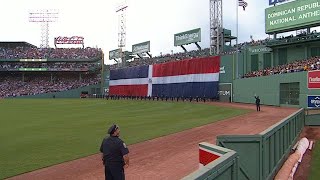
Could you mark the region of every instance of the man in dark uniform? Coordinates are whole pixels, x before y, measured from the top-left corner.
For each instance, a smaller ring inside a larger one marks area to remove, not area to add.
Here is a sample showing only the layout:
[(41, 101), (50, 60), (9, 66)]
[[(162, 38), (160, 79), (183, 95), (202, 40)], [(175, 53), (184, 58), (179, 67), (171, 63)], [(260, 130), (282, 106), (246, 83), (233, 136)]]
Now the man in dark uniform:
[(255, 96), (256, 102), (255, 100), (256, 106), (257, 111), (260, 111), (260, 100), (259, 96)]
[(110, 134), (110, 136), (104, 138), (100, 148), (100, 152), (102, 153), (102, 157), (103, 163), (105, 167), (105, 179), (110, 180), (123, 180), (125, 179), (124, 168), (127, 168), (129, 165), (129, 157), (128, 155), (129, 151), (124, 142), (119, 138), (120, 132), (119, 126), (115, 125), (113, 125), (108, 129), (108, 134)]

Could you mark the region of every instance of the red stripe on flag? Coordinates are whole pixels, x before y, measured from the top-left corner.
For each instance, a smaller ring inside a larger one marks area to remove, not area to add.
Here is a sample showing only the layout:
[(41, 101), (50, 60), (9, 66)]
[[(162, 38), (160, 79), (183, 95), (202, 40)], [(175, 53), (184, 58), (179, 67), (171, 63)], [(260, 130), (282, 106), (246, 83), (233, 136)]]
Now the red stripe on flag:
[(109, 89), (109, 94), (112, 95), (117, 95), (134, 96), (147, 96), (148, 92), (148, 85), (121, 85), (117, 86), (110, 86)]
[(200, 164), (204, 165), (204, 166), (219, 158), (220, 156), (214, 154), (203, 150), (201, 149), (199, 149), (199, 160)]
[(220, 56), (217, 56), (213, 57), (203, 58), (199, 58), (188, 60), (183, 60), (175, 62), (170, 62), (161, 64), (157, 64), (153, 65), (153, 77), (174, 76), (180, 75), (195, 74), (215, 73), (219, 73), (220, 71)]

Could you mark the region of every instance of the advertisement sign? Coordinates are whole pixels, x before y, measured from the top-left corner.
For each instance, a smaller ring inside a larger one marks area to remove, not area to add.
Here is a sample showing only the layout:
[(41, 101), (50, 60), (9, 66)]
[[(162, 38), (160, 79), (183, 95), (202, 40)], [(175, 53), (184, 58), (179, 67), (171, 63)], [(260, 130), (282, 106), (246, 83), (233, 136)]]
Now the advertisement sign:
[(249, 47), (248, 49), (249, 53), (254, 54), (261, 53), (265, 53), (270, 52), (273, 50), (271, 48), (263, 46), (259, 46), (261, 47)]
[(201, 28), (197, 28), (197, 29), (192, 30), (180, 33), (174, 35), (174, 46), (178, 46), (190, 44), (190, 43), (201, 42)]
[(109, 60), (118, 59), (121, 57), (120, 54), (120, 49), (114, 49), (116, 50), (109, 51)]
[(320, 107), (320, 96), (318, 95), (311, 95), (309, 96), (308, 94), (308, 108), (316, 108)]
[(320, 0), (298, 0), (272, 7), (267, 8), (265, 11), (265, 29), (266, 33), (277, 33), (284, 32), (292, 30), (301, 29), (308, 27), (312, 27), (320, 25)]
[(55, 46), (57, 44), (82, 44), (83, 46), (84, 42), (84, 38), (80, 36), (64, 37), (60, 36), (55, 38), (54, 37), (54, 42)]
[(309, 71), (308, 74), (308, 89), (320, 89), (320, 70), (315, 70), (317, 71)]
[(150, 41), (147, 41), (145, 42), (133, 45), (132, 46), (132, 54), (139, 54), (143, 53), (150, 52)]

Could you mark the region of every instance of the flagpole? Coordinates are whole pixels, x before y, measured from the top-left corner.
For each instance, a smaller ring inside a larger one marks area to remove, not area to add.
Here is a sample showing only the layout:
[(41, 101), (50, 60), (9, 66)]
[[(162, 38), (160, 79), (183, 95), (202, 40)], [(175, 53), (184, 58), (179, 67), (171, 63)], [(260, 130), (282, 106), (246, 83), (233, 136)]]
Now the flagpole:
[(239, 0), (236, 0), (236, 32), (237, 36), (236, 41), (236, 77), (238, 80), (239, 76), (239, 72), (238, 65), (239, 67), (238, 56), (238, 36), (239, 38), (238, 29), (238, 12), (239, 4)]

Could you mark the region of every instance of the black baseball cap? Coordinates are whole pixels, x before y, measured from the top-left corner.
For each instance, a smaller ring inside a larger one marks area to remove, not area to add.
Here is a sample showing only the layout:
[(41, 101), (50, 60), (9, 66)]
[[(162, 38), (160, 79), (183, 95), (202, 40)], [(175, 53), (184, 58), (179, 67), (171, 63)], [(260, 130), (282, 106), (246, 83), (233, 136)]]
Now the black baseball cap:
[(108, 134), (112, 135), (119, 127), (118, 125), (114, 124), (109, 128), (108, 133)]

